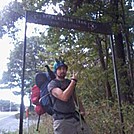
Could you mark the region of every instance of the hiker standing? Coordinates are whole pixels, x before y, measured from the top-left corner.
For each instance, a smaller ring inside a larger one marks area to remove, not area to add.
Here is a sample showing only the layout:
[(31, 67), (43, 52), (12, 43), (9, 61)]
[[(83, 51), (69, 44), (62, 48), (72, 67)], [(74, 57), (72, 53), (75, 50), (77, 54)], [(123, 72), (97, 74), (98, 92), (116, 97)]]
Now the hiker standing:
[(75, 87), (77, 82), (77, 77), (78, 73), (74, 73), (73, 71), (73, 75), (71, 79), (71, 80), (65, 78), (67, 74), (68, 67), (63, 61), (59, 61), (57, 60), (54, 65), (54, 70), (56, 77), (56, 79), (52, 80), (48, 85), (48, 91), (53, 95), (51, 96), (53, 103), (53, 107), (54, 111), (53, 118), (53, 124), (54, 134), (91, 134), (91, 133), (87, 125), (81, 117), (80, 115), (76, 113), (75, 104), (76, 103), (79, 104), (79, 110), (80, 114), (85, 115), (85, 111), (83, 107), (81, 102), (80, 102), (77, 103), (76, 99), (75, 91)]

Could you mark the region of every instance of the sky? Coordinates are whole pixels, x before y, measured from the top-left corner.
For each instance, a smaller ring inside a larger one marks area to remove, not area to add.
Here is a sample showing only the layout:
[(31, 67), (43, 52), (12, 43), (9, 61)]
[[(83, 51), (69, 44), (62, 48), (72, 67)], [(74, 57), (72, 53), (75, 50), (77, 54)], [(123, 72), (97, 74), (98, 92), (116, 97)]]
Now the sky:
[[(8, 58), (10, 54), (10, 52), (13, 48), (13, 46), (14, 45), (10, 44), (10, 38), (9, 38), (6, 36), (5, 36), (1, 39), (0, 40), (0, 78), (1, 80), (3, 71), (6, 71), (7, 69), (7, 62), (9, 62)], [(11, 89), (0, 89), (0, 101), (1, 99), (4, 100), (9, 100), (17, 104), (20, 104), (21, 102), (21, 98), (20, 94), (19, 96), (14, 95), (12, 92), (14, 90), (16, 89), (14, 89), (9, 90)], [(28, 97), (25, 97), (24, 99), (24, 103), (26, 106), (30, 104), (29, 103)], [(19, 89), (17, 89), (15, 90), (20, 91), (20, 89)]]
[[(6, 71), (7, 69), (7, 62), (9, 62), (8, 57), (9, 59), (10, 52), (13, 48), (13, 44), (9, 43), (11, 42), (11, 39), (6, 35), (5, 34), (2, 38), (1, 40), (0, 38), (0, 80), (2, 77), (3, 71)], [(9, 100), (15, 103), (20, 104), (21, 102), (21, 96), (15, 96), (10, 89), (3, 89), (5, 90), (0, 89), (0, 101), (1, 99), (4, 100)], [(2, 10), (4, 6), (8, 4), (10, 2), (14, 0), (0, 0), (0, 10)], [(29, 101), (27, 100), (29, 99), (25, 98), (24, 103), (28, 104), (27, 102)]]
[(14, 0), (0, 0), (0, 10), (6, 5), (10, 2)]
[[(10, 51), (12, 48), (11, 44), (10, 43), (10, 37), (9, 39), (7, 35), (5, 36), (1, 39), (0, 40), (0, 79), (1, 79), (3, 71), (5, 71), (7, 67), (6, 66), (6, 65), (8, 61), (7, 57), (8, 59), (10, 52)], [(4, 7), (5, 6), (10, 2), (14, 0), (0, 0), (0, 9), (1, 11)]]
[[(19, 94), (18, 96), (13, 94), (12, 92), (12, 88), (11, 90), (7, 89), (3, 89), (5, 90), (0, 90), (0, 100), (9, 100), (14, 103), (17, 104), (21, 104), (21, 97)], [(27, 96), (24, 97), (24, 102), (25, 106), (29, 106), (30, 104), (30, 102)]]
[(6, 36), (5, 36), (1, 39), (0, 40), (0, 80), (2, 77), (3, 70), (4, 71), (8, 70), (7, 69), (7, 64), (10, 53), (10, 52), (13, 48), (13, 45), (10, 44), (10, 38), (9, 38)]
[[(9, 59), (10, 52), (13, 48), (13, 44), (10, 43), (10, 39), (11, 40), (6, 34), (1, 40), (0, 38), (0, 80), (2, 77), (3, 71), (6, 71), (7, 69), (7, 62), (9, 62), (8, 57)], [(20, 89), (10, 89), (12, 90), (8, 89), (0, 89), (0, 100), (11, 100), (9, 101), (13, 102), (17, 104), (20, 104), (21, 102), (21, 97), (20, 95), (18, 96), (15, 95), (11, 92), (15, 90), (18, 91), (20, 91)], [(29, 106), (29, 101), (28, 97), (24, 97), (24, 102), (25, 106)]]
[[(12, 50), (13, 46), (13, 45), (10, 44), (10, 38), (6, 35), (1, 38), (0, 39), (0, 80), (2, 77), (3, 71), (6, 71), (7, 69), (7, 64), (9, 55), (11, 50)], [(2, 10), (4, 6), (8, 4), (8, 3), (12, 1), (13, 0), (0, 0), (0, 10)]]

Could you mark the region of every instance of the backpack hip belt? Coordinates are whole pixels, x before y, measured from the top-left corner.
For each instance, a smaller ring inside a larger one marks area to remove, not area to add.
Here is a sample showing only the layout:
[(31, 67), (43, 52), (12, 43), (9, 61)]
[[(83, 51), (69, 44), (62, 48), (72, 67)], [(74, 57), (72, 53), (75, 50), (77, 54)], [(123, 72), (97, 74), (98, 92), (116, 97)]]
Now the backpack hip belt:
[(54, 112), (53, 116), (54, 120), (59, 120), (68, 119), (75, 118), (78, 122), (80, 120), (76, 113), (77, 112), (71, 113), (62, 113), (55, 111)]

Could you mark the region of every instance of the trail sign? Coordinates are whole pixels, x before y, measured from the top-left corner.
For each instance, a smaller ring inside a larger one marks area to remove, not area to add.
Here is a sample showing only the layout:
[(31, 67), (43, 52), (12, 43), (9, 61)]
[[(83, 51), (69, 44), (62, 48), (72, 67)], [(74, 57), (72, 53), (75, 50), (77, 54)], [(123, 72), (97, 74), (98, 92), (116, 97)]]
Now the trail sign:
[(109, 23), (103, 23), (90, 21), (76, 18), (64, 16), (56, 15), (47, 14), (40, 12), (27, 11), (26, 16), (26, 20), (27, 22), (39, 24), (52, 26), (57, 27), (69, 29), (73, 29), (81, 31), (91, 32), (105, 34), (110, 35), (112, 32), (111, 27)]

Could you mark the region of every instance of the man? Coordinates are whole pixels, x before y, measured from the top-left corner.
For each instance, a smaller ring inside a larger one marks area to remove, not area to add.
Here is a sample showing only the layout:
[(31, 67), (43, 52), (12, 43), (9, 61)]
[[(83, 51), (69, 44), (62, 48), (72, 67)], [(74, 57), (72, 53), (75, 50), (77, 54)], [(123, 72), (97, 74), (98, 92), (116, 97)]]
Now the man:
[(71, 80), (65, 78), (67, 74), (68, 66), (62, 61), (56, 61), (54, 65), (54, 71), (56, 75), (56, 79), (53, 80), (49, 83), (48, 88), (49, 92), (52, 94), (53, 107), (54, 111), (53, 118), (53, 122), (54, 134), (91, 134), (86, 124), (82, 119), (81, 121), (81, 115), (77, 114), (75, 108), (76, 104), (80, 106), (79, 107), (80, 114), (84, 115), (85, 113), (85, 111), (83, 107), (81, 102), (78, 102), (76, 101), (75, 88), (77, 81), (77, 77), (78, 73), (74, 73), (73, 71), (73, 75), (71, 79)]

